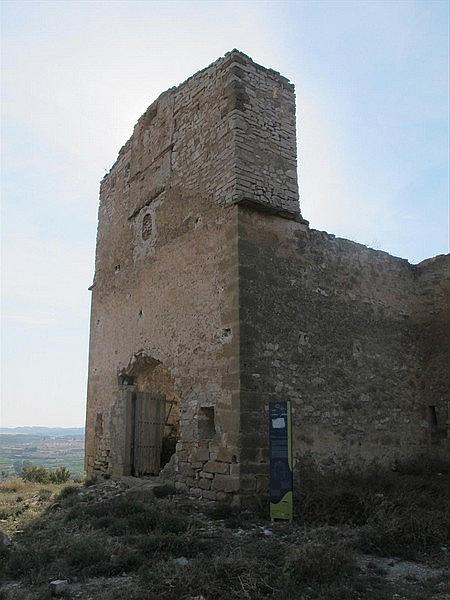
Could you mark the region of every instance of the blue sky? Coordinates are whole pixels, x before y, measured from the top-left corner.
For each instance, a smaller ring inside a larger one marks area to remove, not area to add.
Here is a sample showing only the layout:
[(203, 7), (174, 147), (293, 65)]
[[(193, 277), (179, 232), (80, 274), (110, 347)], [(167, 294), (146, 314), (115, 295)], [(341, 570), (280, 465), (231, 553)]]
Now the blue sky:
[(262, 64), (280, 71), (295, 83), (297, 91), (299, 167), (302, 213), (313, 226), (415, 261), (448, 251), (448, 3), (439, 1), (368, 1), (350, 2), (164, 1), (15, 2), (2, 1), (2, 425), (76, 426), (84, 423), (90, 292), (93, 271), (99, 183), (142, 112), (162, 91), (180, 82), (236, 46)]

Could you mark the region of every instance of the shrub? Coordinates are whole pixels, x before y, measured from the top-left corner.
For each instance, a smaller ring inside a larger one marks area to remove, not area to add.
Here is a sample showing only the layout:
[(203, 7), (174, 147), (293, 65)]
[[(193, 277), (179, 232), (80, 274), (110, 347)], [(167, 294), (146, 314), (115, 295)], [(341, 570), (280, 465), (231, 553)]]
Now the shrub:
[(33, 465), (28, 465), (23, 467), (21, 472), (21, 476), (23, 480), (32, 482), (41, 483), (45, 484), (50, 482), (49, 470), (43, 466)]
[(61, 484), (67, 482), (70, 478), (70, 472), (68, 468), (63, 466), (52, 470), (40, 465), (27, 465), (22, 468), (21, 474), (21, 478), (26, 481), (46, 484), (47, 483)]
[(38, 497), (40, 501), (46, 501), (50, 499), (52, 495), (52, 491), (48, 489), (44, 488), (41, 488), (38, 493)]
[(162, 532), (157, 533), (141, 536), (134, 542), (137, 546), (147, 557), (151, 558), (156, 556), (167, 557), (171, 556), (193, 558), (203, 554), (213, 555), (215, 547), (215, 541), (210, 539), (204, 540), (194, 533), (186, 533), (178, 534)]
[(284, 570), (284, 574), (290, 585), (294, 587), (305, 583), (310, 584), (315, 582), (319, 583), (325, 580), (332, 580), (349, 577), (356, 571), (356, 562), (355, 553), (348, 544), (342, 541), (331, 543), (324, 541), (322, 542), (302, 545), (296, 548), (287, 558)]
[(441, 461), (427, 461), (423, 459), (396, 464), (394, 470), (374, 464), (367, 465), (366, 468), (346, 466), (322, 469), (307, 459), (302, 460), (296, 479), (299, 486), (295, 509), (296, 517), (302, 524), (357, 526), (361, 528), (360, 545), (363, 549), (388, 554), (393, 553), (411, 558), (415, 552), (425, 551), (448, 540), (450, 535), (450, 513), (448, 509), (450, 502), (450, 469), (448, 464)]
[(51, 482), (57, 484), (61, 484), (67, 482), (70, 478), (70, 472), (67, 467), (61, 466), (49, 472), (49, 478)]
[(217, 503), (207, 510), (208, 516), (214, 520), (224, 520), (236, 516), (237, 510), (229, 504), (223, 503)]
[(69, 497), (75, 494), (80, 490), (79, 486), (75, 485), (68, 485), (62, 489), (59, 495), (59, 499), (61, 500)]
[(66, 559), (70, 566), (76, 567), (78, 571), (101, 562), (109, 562), (109, 553), (103, 540), (96, 536), (83, 533), (83, 534), (73, 538), (68, 544), (66, 550)]
[(6, 520), (11, 518), (15, 519), (16, 518), (25, 511), (25, 507), (22, 505), (17, 505), (13, 506), (0, 506), (0, 520)]
[(32, 543), (26, 547), (20, 546), (13, 546), (8, 562), (6, 566), (6, 571), (8, 575), (16, 578), (25, 577), (29, 578), (33, 581), (38, 581), (40, 573), (44, 572), (49, 563), (52, 563), (55, 557), (55, 550), (49, 545), (36, 543)]
[(403, 506), (396, 506), (392, 504), (388, 504), (374, 513), (360, 530), (359, 539), (359, 545), (363, 550), (388, 555), (400, 555), (405, 558), (414, 559), (420, 551), (427, 551), (440, 544), (447, 544), (450, 537), (450, 515), (432, 509), (424, 510), (409, 503)]
[(163, 484), (165, 485), (156, 486), (153, 491), (155, 497), (158, 498), (162, 498), (173, 495), (177, 494), (177, 490), (172, 486), (167, 484)]

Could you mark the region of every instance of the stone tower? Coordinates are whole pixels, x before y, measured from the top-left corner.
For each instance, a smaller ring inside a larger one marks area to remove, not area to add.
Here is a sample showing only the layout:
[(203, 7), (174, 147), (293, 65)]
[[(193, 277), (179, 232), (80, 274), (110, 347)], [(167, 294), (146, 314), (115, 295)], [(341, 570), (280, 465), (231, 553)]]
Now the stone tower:
[(268, 480), (267, 404), (270, 399), (287, 398), (294, 404), (295, 450), (298, 457), (308, 451), (320, 459), (342, 456), (388, 459), (420, 452), (448, 452), (448, 365), (448, 257), (438, 257), (414, 267), (406, 261), (309, 228), (300, 213), (297, 182), (294, 86), (277, 72), (260, 66), (236, 49), (176, 87), (164, 92), (144, 113), (101, 186), (95, 273), (92, 302), (86, 440), (86, 464), (88, 472), (143, 475), (160, 473), (178, 487), (208, 498), (226, 499), (241, 494), (266, 493)]

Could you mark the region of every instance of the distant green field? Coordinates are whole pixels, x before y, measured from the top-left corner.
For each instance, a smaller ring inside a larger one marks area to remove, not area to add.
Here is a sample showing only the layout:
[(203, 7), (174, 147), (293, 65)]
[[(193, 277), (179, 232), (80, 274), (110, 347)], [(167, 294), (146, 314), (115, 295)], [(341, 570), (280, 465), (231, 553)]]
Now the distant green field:
[(31, 464), (53, 468), (65, 466), (70, 470), (73, 475), (82, 475), (84, 471), (84, 439), (82, 435), (76, 435), (57, 436), (26, 433), (22, 434), (12, 433), (0, 433), (0, 477), (9, 477), (19, 474), (23, 466)]

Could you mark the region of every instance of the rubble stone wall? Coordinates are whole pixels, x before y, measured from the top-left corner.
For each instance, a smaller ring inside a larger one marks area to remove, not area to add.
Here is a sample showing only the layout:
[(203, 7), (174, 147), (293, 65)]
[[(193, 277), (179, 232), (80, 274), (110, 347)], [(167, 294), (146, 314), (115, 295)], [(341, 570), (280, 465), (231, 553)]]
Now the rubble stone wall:
[[(449, 435), (447, 419), (449, 350), (448, 309), (448, 285), (449, 257), (438, 257), (430, 264), (410, 265), (407, 261), (319, 231), (311, 230), (304, 224), (239, 208), (239, 252), (241, 399), (241, 491), (249, 494), (268, 490), (268, 401), (290, 399), (293, 406), (294, 451), (298, 458), (308, 453), (322, 461), (362, 461), (373, 460), (390, 461), (427, 452), (441, 451), (449, 456)], [(434, 429), (430, 421), (430, 405), (435, 407), (438, 425)]]
[(133, 390), (164, 393), (175, 408), (167, 427), (177, 435), (176, 451), (160, 475), (179, 488), (212, 499), (237, 499), (237, 494), (266, 494), (268, 483), (268, 402), (272, 399), (292, 399), (294, 410), (294, 447), (297, 457), (309, 453), (319, 460), (393, 460), (422, 452), (449, 453), (449, 390), (449, 258), (441, 256), (413, 267), (407, 261), (310, 228), (300, 215), (296, 166), (295, 97), (293, 85), (276, 72), (258, 65), (239, 51), (233, 51), (178, 86), (163, 93), (144, 113), (101, 186), (95, 272), (92, 301), (86, 440), (86, 465), (89, 474), (100, 472), (117, 476), (130, 473), (130, 409)]
[[(137, 363), (144, 365), (135, 382), (139, 389), (159, 387), (151, 365), (159, 365), (171, 378), (171, 394), (180, 400), (177, 452), (163, 474), (181, 488), (201, 491), (204, 496), (214, 498), (234, 493), (238, 489), (239, 383), (238, 347), (239, 333), (238, 306), (237, 209), (233, 202), (233, 191), (236, 185), (233, 111), (228, 109), (234, 92), (225, 93), (232, 78), (232, 56), (228, 55), (180, 85), (162, 94), (139, 120), (130, 139), (121, 150), (117, 161), (101, 185), (95, 275), (93, 287), (86, 437), (86, 463), (88, 472), (104, 472), (119, 476), (129, 471), (129, 410), (131, 387), (120, 385), (120, 376), (136, 376)], [(214, 430), (207, 437), (200, 431), (205, 414), (212, 418)]]
[(429, 427), (429, 442), (437, 452), (449, 450), (450, 438), (450, 255), (442, 255), (424, 261), (413, 267), (415, 281), (416, 299), (413, 317), (416, 327), (419, 341), (420, 363), (421, 394)]

